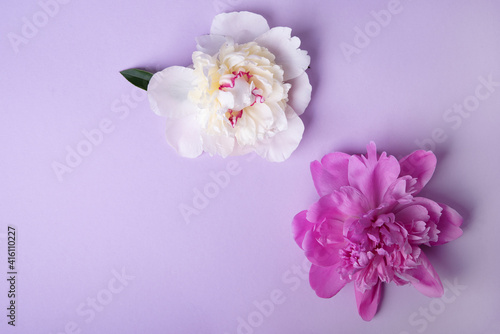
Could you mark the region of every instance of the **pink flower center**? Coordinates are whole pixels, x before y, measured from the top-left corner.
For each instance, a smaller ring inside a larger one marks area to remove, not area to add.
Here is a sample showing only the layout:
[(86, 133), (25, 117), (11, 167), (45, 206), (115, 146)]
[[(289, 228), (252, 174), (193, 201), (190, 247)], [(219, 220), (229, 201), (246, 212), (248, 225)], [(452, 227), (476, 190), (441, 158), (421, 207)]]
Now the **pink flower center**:
[(226, 75), (221, 78), (221, 83), (219, 86), (219, 91), (231, 93), (231, 102), (234, 106), (232, 109), (228, 108), (225, 114), (225, 116), (228, 120), (233, 128), (234, 128), (237, 122), (242, 116), (245, 108), (253, 106), (257, 103), (263, 103), (265, 99), (262, 94), (262, 91), (256, 87), (251, 79), (253, 77), (250, 72), (238, 71), (239, 72), (234, 72), (230, 75)]
[(395, 221), (394, 213), (380, 214), (376, 208), (364, 216), (349, 223), (345, 237), (348, 243), (339, 253), (342, 261), (338, 271), (343, 279), (349, 280), (356, 279), (357, 286), (363, 291), (369, 289), (379, 281), (388, 282), (395, 280), (398, 285), (398, 278), (396, 274), (415, 265), (414, 256), (418, 256), (416, 248), (411, 246), (408, 239), (408, 232), (401, 224)]

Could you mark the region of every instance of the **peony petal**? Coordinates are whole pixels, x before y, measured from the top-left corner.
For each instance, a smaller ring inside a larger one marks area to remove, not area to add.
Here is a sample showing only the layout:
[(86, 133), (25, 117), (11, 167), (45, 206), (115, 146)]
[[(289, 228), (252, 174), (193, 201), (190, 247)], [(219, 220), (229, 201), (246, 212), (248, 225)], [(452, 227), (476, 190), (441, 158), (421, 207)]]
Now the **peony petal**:
[(314, 224), (313, 224), (307, 220), (306, 215), (307, 211), (305, 210), (296, 215), (293, 220), (292, 223), (292, 232), (295, 240), (298, 246), (302, 248), (303, 241), (305, 236), (306, 232), (310, 231), (314, 226)]
[(439, 232), (437, 241), (431, 241), (429, 245), (440, 245), (456, 239), (461, 236), (463, 232), (460, 227), (463, 221), (463, 219), (461, 215), (453, 209), (446, 205), (437, 203), (429, 199), (422, 197), (414, 197), (412, 203), (400, 206), (395, 209), (395, 213), (401, 211), (408, 206), (417, 205), (425, 207), (428, 212), (429, 217), (429, 221), (434, 222)]
[(265, 133), (271, 129), (276, 129), (281, 131), (287, 128), (288, 121), (287, 116), (282, 108), (276, 103), (258, 103), (253, 106), (247, 107), (243, 113), (242, 118), (238, 121), (241, 121), (248, 117), (251, 117), (260, 129), (260, 135), (265, 135)]
[(372, 320), (378, 309), (379, 304), (382, 296), (382, 283), (379, 279), (378, 282), (370, 289), (365, 291), (364, 293), (359, 290), (355, 284), (355, 294), (358, 311), (363, 320), (368, 321)]
[(269, 31), (269, 26), (266, 20), (263, 16), (249, 12), (244, 11), (240, 12), (222, 13), (214, 17), (210, 31), (210, 34), (215, 35), (229, 36), (233, 38), (236, 43), (241, 44), (251, 42), (257, 37)]
[(436, 167), (437, 159), (435, 155), (430, 151), (419, 150), (414, 152), (403, 158), (399, 161), (401, 168), (400, 176), (408, 175), (416, 179), (416, 183), (410, 190), (415, 196), (428, 182), (431, 178), (434, 172)]
[(222, 135), (210, 135), (205, 132), (202, 133), (203, 145), (203, 150), (212, 155), (219, 155), (225, 158), (234, 152), (233, 151), (235, 145), (235, 141), (234, 137)]
[(439, 277), (437, 273), (429, 261), (424, 252), (421, 252), (419, 258), (419, 265), (414, 269), (408, 270), (403, 274), (418, 291), (429, 297), (441, 297), (444, 292), (443, 286)]
[[(248, 113), (243, 112), (242, 116), (238, 121), (237, 126), (235, 129), (235, 136), (239, 145), (243, 147), (248, 146), (254, 147), (257, 141), (257, 137), (258, 125), (253, 117), (249, 116)], [(258, 106), (260, 107), (252, 107), (253, 112), (269, 111), (269, 108)], [(269, 120), (272, 117), (268, 116)]]
[(167, 120), (166, 133), (167, 141), (182, 157), (194, 158), (200, 155), (203, 151), (203, 145), (201, 132), (202, 130), (200, 125), (195, 116), (195, 114), (180, 118), (168, 118)]
[(213, 56), (219, 52), (220, 48), (226, 41), (226, 37), (221, 35), (203, 35), (196, 38), (197, 46), (197, 50), (209, 55)]
[(308, 67), (310, 63), (310, 57), (305, 50), (300, 50), (299, 48), (301, 41), (297, 36), (291, 37), (291, 29), (287, 27), (275, 27), (254, 40), (260, 45), (265, 47), (276, 56), (275, 61), (278, 65), (281, 65), (284, 71), (284, 80), (287, 81), (297, 77), (303, 73)]
[(252, 106), (247, 107), (243, 112), (241, 117), (238, 121), (236, 128), (235, 127), (236, 133), (235, 135), (240, 145), (247, 146), (255, 146), (259, 139), (266, 135), (268, 131), (276, 126), (276, 127), (287, 128), (287, 120), (285, 114), (282, 109), (278, 107), (276, 103), (267, 104), (265, 103), (259, 103)]
[(404, 177), (399, 177), (396, 181), (391, 184), (385, 193), (382, 202), (385, 203), (389, 203), (397, 201), (401, 204), (411, 202), (413, 198), (409, 190), (416, 181), (409, 176), (402, 176)]
[(299, 116), (304, 113), (311, 100), (312, 87), (309, 81), (309, 78), (306, 72), (303, 72), (302, 74), (295, 78), (288, 81), (292, 86), (291, 89), (288, 93), (288, 97), (289, 99), (288, 103), (295, 111)]
[(340, 264), (338, 264), (328, 267), (320, 267), (313, 264), (310, 269), (309, 277), (309, 281), (311, 286), (318, 296), (322, 298), (330, 298), (337, 294), (345, 285), (347, 282), (346, 280), (342, 280), (337, 270)]
[(395, 210), (395, 220), (404, 224), (402, 225), (410, 225), (414, 222), (419, 221), (427, 222), (430, 217), (427, 210), (424, 206), (415, 204), (413, 205), (409, 205), (403, 208), (402, 210), (398, 211)]
[(275, 162), (281, 162), (289, 158), (292, 153), (298, 146), (302, 138), (304, 127), (302, 120), (294, 113), (292, 107), (287, 106), (288, 112), (287, 110), (288, 127), (286, 130), (282, 131), (265, 141), (259, 144), (256, 148), (256, 153), (270, 161)]
[(230, 155), (231, 156), (239, 156), (248, 154), (252, 152), (254, 152), (254, 147), (241, 145), (236, 141), (235, 141), (233, 150)]
[(318, 161), (313, 161), (310, 167), (313, 180), (317, 191), (320, 196), (323, 196), (338, 190), (343, 186), (348, 186), (348, 167), (350, 155), (340, 152), (336, 152), (325, 155), (320, 162)]
[(344, 221), (333, 219), (328, 219), (317, 226), (316, 231), (319, 233), (321, 242), (326, 243), (324, 244), (340, 243), (344, 244), (344, 237), (343, 233), (344, 225)]
[(333, 244), (326, 246), (326, 247), (319, 243), (315, 237), (315, 233), (312, 231), (307, 231), (304, 237), (302, 245), (303, 250), (305, 255), (311, 263), (320, 266), (324, 267), (331, 266), (341, 261), (339, 251), (344, 245), (344, 243), (339, 243)]
[(320, 198), (320, 200), (312, 205), (307, 212), (307, 219), (311, 222), (316, 223), (320, 223), (327, 219), (334, 219), (344, 221), (350, 217), (360, 217), (369, 210), (369, 203), (363, 194), (355, 188), (348, 186), (340, 188), (340, 190), (324, 196)]
[(431, 245), (440, 245), (456, 239), (464, 233), (460, 227), (462, 225), (463, 219), (461, 215), (456, 211), (450, 207), (443, 204), (439, 204), (443, 209), (439, 222), (437, 222), (437, 228), (440, 232), (438, 235), (438, 241), (434, 243), (431, 243)]
[(192, 83), (195, 78), (193, 69), (177, 66), (172, 66), (154, 74), (149, 83), (147, 91), (152, 110), (158, 115), (173, 118), (179, 118), (194, 113), (198, 111), (198, 107), (188, 99), (188, 93), (193, 87)]
[(395, 209), (395, 212), (399, 211), (401, 207), (402, 208), (413, 205), (419, 205), (425, 207), (427, 211), (429, 216), (429, 220), (432, 221), (437, 224), (442, 214), (443, 209), (439, 204), (434, 201), (427, 198), (421, 197), (414, 197), (411, 203), (406, 204), (399, 207)]
[(367, 148), (367, 157), (355, 155), (351, 157), (349, 163), (348, 176), (349, 184), (360, 190), (366, 197), (369, 201), (372, 208), (375, 208), (379, 206), (384, 195), (388, 189), (397, 179), (400, 173), (400, 167), (398, 161), (392, 156), (387, 156), (384, 151), (377, 159), (376, 145), (372, 141)]

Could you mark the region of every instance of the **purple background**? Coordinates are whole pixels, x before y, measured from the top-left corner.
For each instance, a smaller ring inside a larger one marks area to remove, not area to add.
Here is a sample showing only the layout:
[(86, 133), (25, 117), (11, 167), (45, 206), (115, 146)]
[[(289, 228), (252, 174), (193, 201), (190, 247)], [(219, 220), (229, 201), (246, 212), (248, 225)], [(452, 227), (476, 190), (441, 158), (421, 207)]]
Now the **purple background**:
[[(207, 1), (73, 1), (44, 9), (54, 17), (46, 15), (37, 0), (1, 2), (0, 153), (1, 151), (0, 239), (0, 332), (5, 333), (325, 333), (500, 333), (498, 243), (499, 162), (500, 86), (478, 89), (484, 100), (473, 99), (481, 77), (500, 83), (500, 1), (460, 1), (402, 0), (386, 26), (375, 25), (372, 11), (386, 10), (391, 2), (227, 0)], [(376, 141), (379, 150), (398, 156), (408, 154), (433, 133), (440, 142), (434, 147), (438, 158), (437, 172), (422, 194), (453, 206), (465, 217), (464, 235), (455, 242), (426, 251), (443, 281), (455, 282), (461, 288), (447, 291), (445, 300), (431, 300), (410, 287), (387, 286), (380, 311), (371, 322), (364, 322), (357, 314), (352, 283), (331, 300), (316, 297), (300, 268), (305, 258), (291, 237), (291, 217), (318, 199), (309, 173), (309, 163), (335, 150), (361, 154), (370, 140)], [(272, 26), (290, 26), (312, 58), (309, 74), (313, 89), (312, 102), (302, 117), (307, 128), (300, 146), (285, 163), (270, 163), (254, 156), (223, 159), (206, 155), (193, 160), (178, 157), (164, 139), (164, 120), (151, 112), (142, 92), (123, 79), (118, 71), (139, 66), (155, 71), (173, 65), (188, 65), (195, 47), (195, 37), (209, 32), (211, 21), (219, 11), (248, 10), (264, 15)], [(17, 327), (7, 326), (7, 258), (5, 233), (9, 224), (17, 227)], [(237, 169), (225, 186), (186, 222), (178, 207), (192, 204), (196, 189), (201, 191), (212, 182), (210, 173), (225, 171), (228, 165)], [(347, 58), (340, 49), (343, 42), (355, 46), (356, 27), (371, 29), (369, 43)], [(58, 179), (52, 165), (65, 162), (68, 151), (79, 148), (89, 153)], [(84, 132), (98, 128), (104, 121), (110, 130), (89, 149)], [(471, 113), (447, 114), (447, 109), (468, 102)], [(113, 277), (122, 270), (131, 277), (124, 285)], [(27, 37), (16, 49), (8, 38), (23, 36)], [(98, 312), (86, 303), (96, 298)], [(276, 305), (264, 301), (279, 295)], [(27, 27), (35, 21), (37, 32)]]

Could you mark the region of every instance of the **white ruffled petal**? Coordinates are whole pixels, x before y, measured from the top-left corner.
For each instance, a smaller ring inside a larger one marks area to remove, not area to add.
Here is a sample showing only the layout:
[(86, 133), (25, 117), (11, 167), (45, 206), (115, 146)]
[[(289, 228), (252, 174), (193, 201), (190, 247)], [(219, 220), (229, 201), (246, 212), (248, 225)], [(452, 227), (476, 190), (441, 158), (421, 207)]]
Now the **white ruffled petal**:
[(287, 117), (286, 112), (291, 110), (291, 108), (286, 108), (284, 111), (283, 108), (277, 103), (268, 103), (267, 106), (268, 106), (272, 113), (272, 125), (273, 129), (275, 129), (279, 131), (282, 131), (287, 128), (288, 120), (287, 121), (288, 115)]
[[(302, 121), (293, 110), (287, 110), (287, 116), (289, 116), (287, 129), (277, 134), (263, 143), (256, 147), (256, 153), (272, 162), (281, 162), (289, 158), (292, 153), (298, 146), (302, 138), (304, 130), (304, 126)], [(288, 105), (286, 109), (292, 109)]]
[(226, 42), (226, 38), (224, 36), (220, 35), (204, 35), (196, 38), (197, 46), (197, 50), (206, 54), (212, 55), (212, 56), (219, 52), (220, 47)]
[(151, 107), (154, 112), (159, 115), (171, 118), (179, 118), (193, 113), (198, 110), (197, 106), (188, 99), (188, 93), (193, 87), (193, 82), (195, 78), (193, 69), (177, 66), (172, 66), (154, 74), (149, 83), (147, 91)]
[[(257, 138), (257, 133), (259, 125), (255, 119), (248, 114), (248, 112), (243, 112), (242, 117), (238, 121), (235, 136), (239, 144), (243, 146), (252, 146), (256, 144)], [(259, 111), (264, 111), (269, 110), (267, 107), (260, 107), (252, 108), (252, 111), (258, 112)]]
[(289, 99), (288, 103), (295, 111), (299, 115), (303, 114), (303, 113), (309, 104), (311, 99), (312, 87), (310, 83), (306, 71), (299, 76), (295, 78), (288, 81), (292, 86), (288, 93), (288, 97)]
[(297, 36), (291, 37), (291, 29), (287, 27), (275, 27), (255, 39), (258, 44), (267, 48), (270, 52), (274, 54), (276, 63), (282, 66), (284, 71), (284, 80), (287, 81), (297, 77), (303, 73), (308, 67), (310, 63), (310, 57), (305, 50), (300, 50), (299, 47), (301, 42)]
[(203, 140), (203, 149), (208, 153), (212, 155), (219, 155), (225, 158), (233, 152), (235, 144), (235, 140), (234, 137), (227, 136), (221, 135), (209, 135), (203, 132), (202, 136)]
[(182, 157), (194, 158), (198, 156), (203, 152), (202, 129), (195, 114), (179, 118), (168, 118), (167, 120), (166, 133), (167, 141)]
[(241, 44), (250, 42), (270, 29), (266, 19), (260, 15), (253, 13), (244, 11), (240, 12), (223, 13), (216, 16), (213, 21), (210, 32), (211, 35), (219, 35), (232, 37), (236, 43)]
[(238, 156), (247, 154), (255, 151), (254, 147), (252, 146), (244, 146), (240, 145), (237, 141), (235, 141), (235, 145), (233, 150), (230, 155), (231, 156)]

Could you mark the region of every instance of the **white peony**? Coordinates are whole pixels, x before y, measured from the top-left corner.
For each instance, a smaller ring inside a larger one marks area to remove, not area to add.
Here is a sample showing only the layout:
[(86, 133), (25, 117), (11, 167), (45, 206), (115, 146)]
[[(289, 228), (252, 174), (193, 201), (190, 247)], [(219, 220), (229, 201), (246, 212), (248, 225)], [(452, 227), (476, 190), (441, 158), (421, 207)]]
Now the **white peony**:
[(224, 156), (245, 154), (253, 151), (271, 161), (285, 161), (297, 147), (302, 137), (304, 126), (299, 116), (309, 104), (312, 90), (306, 71), (311, 60), (306, 51), (299, 50), (300, 42), (299, 37), (291, 37), (291, 28), (281, 27), (270, 28), (262, 16), (248, 12), (221, 13), (214, 18), (209, 35), (202, 36), (197, 39), (197, 51), (192, 55), (193, 65), (188, 67), (173, 66), (155, 74), (149, 82), (148, 95), (152, 110), (159, 115), (167, 117), (167, 141), (181, 156), (193, 158), (199, 156), (203, 151)]

